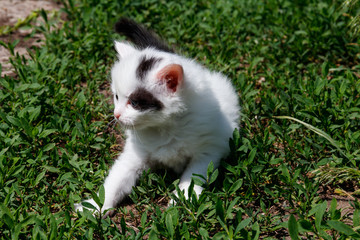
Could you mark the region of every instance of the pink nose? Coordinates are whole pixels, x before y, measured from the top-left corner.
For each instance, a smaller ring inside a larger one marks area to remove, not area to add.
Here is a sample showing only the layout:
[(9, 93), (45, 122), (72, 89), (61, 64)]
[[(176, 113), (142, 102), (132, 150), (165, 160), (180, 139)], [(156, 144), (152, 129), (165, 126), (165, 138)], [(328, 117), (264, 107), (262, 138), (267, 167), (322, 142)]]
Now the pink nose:
[(119, 114), (121, 113), (114, 113), (115, 118), (118, 119), (119, 119), (121, 115)]

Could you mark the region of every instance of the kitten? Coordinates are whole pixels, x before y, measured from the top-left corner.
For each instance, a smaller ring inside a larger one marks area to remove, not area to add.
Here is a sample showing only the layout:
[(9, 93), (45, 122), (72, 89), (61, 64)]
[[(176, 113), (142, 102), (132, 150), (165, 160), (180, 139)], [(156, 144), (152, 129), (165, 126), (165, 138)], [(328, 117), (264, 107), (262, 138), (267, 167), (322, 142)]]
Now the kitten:
[[(135, 43), (136, 47), (126, 42), (115, 41), (115, 48), (118, 54), (118, 61), (114, 65), (111, 72), (112, 83), (111, 87), (114, 97), (114, 117), (126, 130), (126, 141), (123, 152), (118, 158), (110, 170), (104, 184), (105, 194), (105, 201), (101, 211), (113, 208), (130, 193), (137, 180), (144, 170), (158, 166), (170, 168), (181, 175), (179, 188), (185, 191), (185, 197), (193, 174), (206, 175), (208, 165), (211, 161), (217, 167), (222, 157), (226, 157), (229, 152), (228, 142), (234, 130), (238, 126), (240, 110), (237, 95), (229, 80), (220, 73), (210, 71), (194, 61), (178, 55), (154, 34), (132, 20), (123, 18), (114, 26), (117, 32), (126, 36)], [(203, 189), (195, 184), (194, 190), (198, 196)], [(84, 210), (81, 204), (76, 204), (75, 209), (80, 211)], [(94, 200), (86, 200), (96, 206)]]

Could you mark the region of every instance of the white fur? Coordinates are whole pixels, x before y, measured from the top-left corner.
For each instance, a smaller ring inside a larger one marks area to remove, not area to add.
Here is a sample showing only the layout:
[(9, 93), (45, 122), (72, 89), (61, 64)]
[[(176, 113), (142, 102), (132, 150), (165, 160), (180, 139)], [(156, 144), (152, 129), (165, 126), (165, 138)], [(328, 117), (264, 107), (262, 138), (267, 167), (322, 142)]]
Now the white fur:
[[(194, 173), (206, 176), (208, 164), (212, 161), (216, 168), (222, 158), (226, 157), (229, 152), (228, 142), (234, 129), (238, 127), (240, 109), (236, 92), (227, 78), (220, 73), (212, 72), (193, 61), (183, 57), (149, 48), (140, 51), (126, 43), (115, 42), (116, 49), (119, 55), (119, 60), (113, 67), (111, 74), (115, 106), (114, 113), (120, 114), (119, 120), (126, 128), (127, 139), (123, 152), (114, 163), (104, 184), (105, 190), (105, 202), (102, 211), (116, 206), (124, 197), (130, 193), (140, 174), (146, 169), (158, 164), (170, 168), (182, 174), (179, 186), (181, 190), (187, 191)], [(147, 111), (143, 112), (135, 110), (127, 102), (127, 97), (139, 87), (143, 87), (150, 92), (163, 103), (164, 107), (161, 111)], [(178, 64), (182, 66), (185, 77), (175, 92), (168, 91), (165, 84), (160, 83), (157, 75), (161, 69), (171, 64)], [(163, 59), (155, 65), (142, 82), (136, 79), (136, 69), (139, 63), (139, 58), (145, 54), (148, 58), (152, 56)], [(202, 190), (200, 186), (195, 186), (195, 193), (200, 194)], [(82, 205), (78, 204), (75, 209), (82, 210)]]

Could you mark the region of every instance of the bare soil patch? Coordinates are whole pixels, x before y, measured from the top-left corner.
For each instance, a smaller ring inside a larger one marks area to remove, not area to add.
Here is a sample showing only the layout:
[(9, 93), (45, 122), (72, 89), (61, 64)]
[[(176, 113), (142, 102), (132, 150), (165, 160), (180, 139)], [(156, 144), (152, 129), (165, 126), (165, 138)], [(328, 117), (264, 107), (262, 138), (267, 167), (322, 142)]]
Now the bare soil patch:
[[(14, 26), (18, 21), (18, 19), (24, 19), (32, 13), (33, 11), (43, 9), (46, 11), (59, 10), (61, 6), (60, 4), (54, 1), (38, 0), (1, 0), (0, 9), (0, 27), (5, 26)], [(31, 30), (19, 28), (19, 29), (7, 35), (0, 36), (0, 41), (7, 43), (12, 42), (18, 39), (20, 41), (14, 49), (17, 54), (27, 56), (27, 49), (33, 46), (41, 46), (41, 41), (45, 38), (40, 34), (36, 34), (30, 37)], [(0, 45), (0, 63), (2, 66), (2, 71), (1, 76), (13, 74), (13, 70), (10, 63), (9, 64), (9, 59), (11, 56), (10, 52), (4, 47)], [(32, 22), (32, 24), (36, 24), (39, 20), (38, 18), (37, 20)]]

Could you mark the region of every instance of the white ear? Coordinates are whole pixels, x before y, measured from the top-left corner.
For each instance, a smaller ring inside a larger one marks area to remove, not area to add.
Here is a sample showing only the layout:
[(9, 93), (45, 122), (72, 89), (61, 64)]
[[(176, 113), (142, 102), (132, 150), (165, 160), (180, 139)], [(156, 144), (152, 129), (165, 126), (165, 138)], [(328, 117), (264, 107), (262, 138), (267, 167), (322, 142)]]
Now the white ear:
[(118, 54), (120, 59), (131, 54), (135, 52), (137, 50), (134, 47), (127, 43), (115, 41), (114, 44), (115, 44), (115, 48)]

